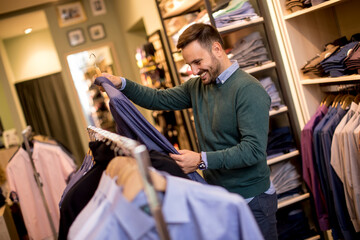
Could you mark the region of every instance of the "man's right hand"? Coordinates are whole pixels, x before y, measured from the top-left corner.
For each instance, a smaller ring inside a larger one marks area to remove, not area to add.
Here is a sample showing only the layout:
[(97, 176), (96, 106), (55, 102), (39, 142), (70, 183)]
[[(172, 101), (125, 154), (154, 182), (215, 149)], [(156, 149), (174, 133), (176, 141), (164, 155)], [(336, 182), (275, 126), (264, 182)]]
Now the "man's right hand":
[[(111, 81), (117, 89), (121, 88), (122, 82), (120, 77), (116, 76), (113, 75), (105, 72), (101, 73), (101, 72), (99, 73), (94, 76), (94, 81), (96, 77), (101, 77), (99, 76), (105, 77)], [(101, 91), (103, 91), (102, 87), (101, 89), (100, 87)]]

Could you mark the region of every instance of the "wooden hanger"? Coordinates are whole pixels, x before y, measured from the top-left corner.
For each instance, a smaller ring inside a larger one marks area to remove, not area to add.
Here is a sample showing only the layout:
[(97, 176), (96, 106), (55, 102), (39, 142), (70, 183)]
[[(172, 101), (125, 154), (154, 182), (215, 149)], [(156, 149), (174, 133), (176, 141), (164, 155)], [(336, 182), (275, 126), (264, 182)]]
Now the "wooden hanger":
[(356, 97), (350, 94), (348, 96), (347, 94), (345, 98), (344, 98), (342, 103), (341, 106), (342, 109), (346, 110), (347, 107), (350, 106), (350, 105), (353, 101), (355, 98)]
[[(123, 188), (123, 195), (127, 200), (131, 202), (143, 188), (143, 184), (139, 170), (138, 166), (135, 159), (131, 157), (119, 156), (111, 160), (104, 172), (112, 178), (117, 177), (116, 183)], [(166, 179), (162, 176), (155, 172), (150, 171), (150, 175), (155, 189), (158, 191), (165, 192), (166, 188)]]
[(342, 92), (341, 94), (340, 92), (337, 96), (336, 94), (334, 101), (333, 99), (332, 107), (337, 107), (338, 104), (343, 96)]
[(326, 95), (323, 99), (321, 103), (321, 106), (324, 105), (327, 107), (329, 107), (333, 102), (336, 96), (332, 94), (327, 94), (329, 95)]
[(360, 102), (360, 93), (358, 93), (355, 97), (353, 101), (357, 104), (359, 104)]

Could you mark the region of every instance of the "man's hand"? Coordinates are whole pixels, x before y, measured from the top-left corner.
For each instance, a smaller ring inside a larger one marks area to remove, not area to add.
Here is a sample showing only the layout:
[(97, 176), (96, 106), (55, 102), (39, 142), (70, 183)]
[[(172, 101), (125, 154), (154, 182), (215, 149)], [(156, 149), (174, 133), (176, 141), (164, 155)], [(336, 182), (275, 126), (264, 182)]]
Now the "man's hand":
[(180, 155), (176, 154), (169, 154), (171, 158), (173, 158), (180, 167), (184, 172), (186, 174), (196, 171), (200, 162), (201, 156), (201, 154), (188, 150), (179, 150)]
[[(94, 81), (96, 77), (101, 77), (99, 76), (105, 77), (111, 81), (114, 85), (117, 88), (121, 88), (122, 82), (120, 77), (116, 76), (113, 75), (105, 72), (103, 73), (97, 71), (97, 73), (94, 77)], [(105, 91), (104, 90), (101, 86), (100, 89), (101, 91)]]

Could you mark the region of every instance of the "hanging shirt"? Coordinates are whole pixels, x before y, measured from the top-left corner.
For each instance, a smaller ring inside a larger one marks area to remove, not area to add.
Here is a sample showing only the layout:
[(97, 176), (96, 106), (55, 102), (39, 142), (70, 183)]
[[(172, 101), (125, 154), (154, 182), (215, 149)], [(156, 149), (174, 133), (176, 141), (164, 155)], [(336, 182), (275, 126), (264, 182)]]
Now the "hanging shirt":
[[(166, 192), (163, 196), (162, 203), (162, 211), (171, 239), (263, 239), (256, 222), (247, 204), (241, 196), (231, 193), (220, 187), (200, 184), (193, 181), (166, 175)], [(129, 202), (121, 195), (121, 188), (116, 189), (108, 186), (107, 189), (113, 190), (100, 190), (103, 194), (98, 195), (106, 196), (101, 213), (98, 212), (95, 206), (101, 207), (94, 198), (94, 205), (88, 209), (91, 213), (82, 211), (71, 227), (68, 237), (70, 239), (140, 239), (159, 239), (156, 229), (155, 222), (151, 215), (140, 208), (147, 204), (144, 192), (139, 193), (133, 202)], [(108, 203), (112, 201), (111, 209)], [(105, 173), (102, 178), (106, 178)], [(91, 218), (91, 223), (87, 220)], [(82, 217), (83, 214), (88, 217)], [(97, 216), (88, 216), (93, 214)]]
[[(34, 173), (28, 153), (24, 149), (20, 148), (9, 162), (6, 169), (10, 190), (17, 192), (26, 228), (31, 239), (44, 239), (53, 236), (50, 225), (40, 193), (39, 189), (34, 178)], [(60, 215), (58, 205), (62, 193), (66, 185), (66, 180), (70, 173), (74, 171), (74, 165), (73, 160), (56, 145), (45, 144), (34, 141), (32, 158), (42, 183), (42, 187), (52, 220), (57, 231), (59, 224)]]
[[(117, 127), (117, 133), (123, 136), (136, 140), (145, 145), (149, 151), (154, 150), (168, 154), (169, 153), (179, 154), (178, 152), (171, 144), (155, 127), (151, 125), (135, 107), (128, 99), (125, 95), (115, 88), (113, 84), (105, 77), (97, 77), (94, 84), (100, 85), (104, 88), (110, 99), (110, 110), (115, 120)], [(204, 183), (206, 182), (196, 171), (187, 175), (191, 178), (190, 179)]]
[(318, 175), (314, 167), (313, 150), (313, 132), (315, 127), (321, 120), (327, 112), (328, 108), (324, 105), (323, 105), (318, 108), (316, 112), (306, 124), (301, 133), (301, 144), (302, 158), (303, 178), (310, 190), (314, 199), (316, 213), (320, 228), (323, 231), (329, 229), (328, 214), (327, 206), (324, 197), (324, 195), (321, 189)]

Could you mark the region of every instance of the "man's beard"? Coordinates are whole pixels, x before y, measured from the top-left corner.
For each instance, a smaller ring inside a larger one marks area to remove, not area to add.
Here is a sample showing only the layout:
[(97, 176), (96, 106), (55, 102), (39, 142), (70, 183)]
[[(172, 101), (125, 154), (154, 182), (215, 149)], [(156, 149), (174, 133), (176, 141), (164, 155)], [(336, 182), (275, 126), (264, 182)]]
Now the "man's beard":
[(211, 66), (207, 69), (200, 72), (199, 75), (200, 75), (205, 72), (207, 72), (209, 76), (210, 80), (209, 85), (210, 83), (215, 84), (216, 82), (217, 77), (220, 75), (221, 71), (221, 65), (219, 60), (215, 58), (215, 57), (212, 53), (211, 58), (212, 58), (212, 62)]

